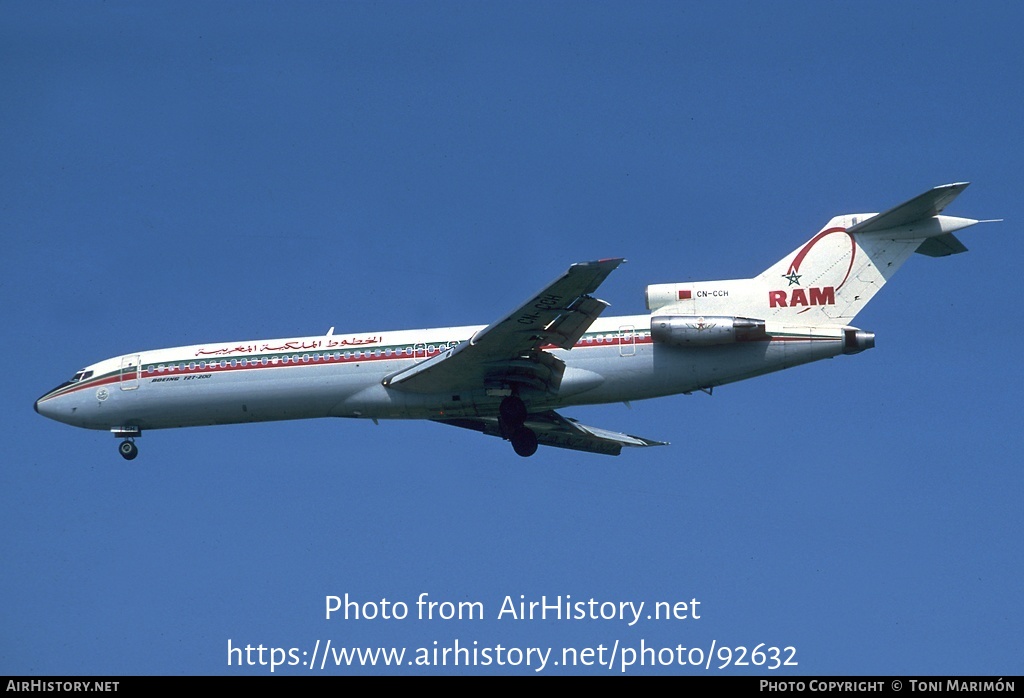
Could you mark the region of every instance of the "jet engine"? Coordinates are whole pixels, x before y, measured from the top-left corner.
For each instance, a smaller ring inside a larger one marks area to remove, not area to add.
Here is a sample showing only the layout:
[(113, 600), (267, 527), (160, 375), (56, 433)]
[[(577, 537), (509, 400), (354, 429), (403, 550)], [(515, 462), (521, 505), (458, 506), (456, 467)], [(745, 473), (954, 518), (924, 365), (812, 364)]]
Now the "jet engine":
[(752, 341), (766, 338), (764, 321), (750, 318), (723, 316), (690, 316), (666, 315), (651, 317), (651, 335), (654, 342), (683, 347), (699, 347), (729, 344), (741, 341)]
[(868, 349), (874, 348), (875, 344), (875, 333), (867, 332), (854, 328), (844, 328), (844, 354), (855, 354)]

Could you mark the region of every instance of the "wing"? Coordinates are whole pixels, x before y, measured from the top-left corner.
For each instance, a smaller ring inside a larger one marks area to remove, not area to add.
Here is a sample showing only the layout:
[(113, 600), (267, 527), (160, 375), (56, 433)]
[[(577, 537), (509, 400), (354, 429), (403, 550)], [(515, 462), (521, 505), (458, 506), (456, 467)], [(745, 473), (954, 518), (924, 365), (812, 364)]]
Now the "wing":
[[(553, 411), (529, 415), (524, 425), (536, 433), (538, 444), (607, 455), (619, 455), (623, 446), (640, 447), (667, 445), (667, 443), (584, 425), (573, 419), (564, 417)], [(480, 418), (463, 418), (444, 420), (433, 420), (441, 423), (476, 430), (488, 435), (502, 437), (497, 417), (482, 417)]]
[(439, 355), (386, 377), (383, 382), (386, 387), (418, 393), (426, 393), (506, 386), (513, 384), (554, 392), (558, 389), (565, 366), (563, 362), (541, 348), (549, 345), (570, 350), (608, 304), (589, 295), (624, 259), (609, 259), (571, 265), (567, 272), (505, 318), (479, 331), (471, 338)]

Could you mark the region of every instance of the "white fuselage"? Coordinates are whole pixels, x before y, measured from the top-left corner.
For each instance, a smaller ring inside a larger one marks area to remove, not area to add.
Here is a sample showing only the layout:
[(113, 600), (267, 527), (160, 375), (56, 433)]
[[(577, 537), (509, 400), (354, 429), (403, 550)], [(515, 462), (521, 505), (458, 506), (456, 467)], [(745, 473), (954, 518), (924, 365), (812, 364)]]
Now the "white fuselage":
[[(472, 338), (483, 325), (419, 330), (313, 336), (296, 338), (207, 344), (139, 352), (101, 361), (76, 374), (83, 377), (52, 390), (37, 401), (36, 410), (50, 418), (84, 428), (110, 430), (131, 426), (142, 430), (205, 425), (322, 417), (389, 419), (438, 419), (496, 415), (504, 391), (484, 388), (464, 392), (416, 393), (385, 387), (384, 378)], [(557, 393), (526, 389), (519, 393), (532, 412), (572, 405), (638, 400), (708, 388), (844, 353), (843, 334), (839, 328), (770, 328), (766, 340), (718, 346), (685, 348), (653, 342), (650, 315), (598, 318), (572, 349), (546, 348), (567, 365)]]

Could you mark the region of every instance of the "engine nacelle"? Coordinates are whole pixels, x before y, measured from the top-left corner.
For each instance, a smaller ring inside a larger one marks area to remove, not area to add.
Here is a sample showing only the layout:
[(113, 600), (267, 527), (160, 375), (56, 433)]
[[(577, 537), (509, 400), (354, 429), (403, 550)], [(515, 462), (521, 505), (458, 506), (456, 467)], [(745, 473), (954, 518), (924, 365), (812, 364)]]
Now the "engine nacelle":
[(654, 342), (683, 347), (697, 347), (721, 345), (744, 341), (754, 341), (767, 338), (764, 321), (750, 318), (719, 316), (666, 316), (651, 317), (651, 335)]
[(874, 348), (875, 344), (875, 337), (874, 333), (864, 331), (854, 328), (844, 328), (844, 354), (855, 354), (868, 349)]

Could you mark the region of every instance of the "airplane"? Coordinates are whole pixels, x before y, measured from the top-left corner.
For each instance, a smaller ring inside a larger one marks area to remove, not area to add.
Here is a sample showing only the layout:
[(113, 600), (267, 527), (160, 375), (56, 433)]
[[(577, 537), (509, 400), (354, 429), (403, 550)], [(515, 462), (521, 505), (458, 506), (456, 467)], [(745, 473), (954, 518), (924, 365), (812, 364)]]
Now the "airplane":
[(333, 327), (324, 335), (282, 339), (223, 342), (128, 353), (89, 365), (36, 401), (35, 410), (46, 417), (78, 427), (109, 431), (120, 440), (119, 453), (129, 461), (138, 455), (135, 439), (150, 429), (311, 418), (426, 419), (509, 440), (516, 454), (528, 458), (542, 445), (615, 456), (625, 447), (662, 446), (665, 442), (588, 426), (555, 410), (578, 405), (622, 402), (695, 392), (835, 356), (853, 354), (875, 347), (875, 335), (849, 324), (913, 252), (942, 257), (967, 251), (954, 233), (983, 221), (939, 215), (970, 183), (960, 182), (937, 186), (885, 212), (836, 216), (807, 242), (757, 276), (749, 279), (655, 284), (645, 287), (648, 314), (601, 318), (608, 303), (591, 295), (624, 260), (617, 258), (578, 263), (508, 315), (490, 325), (336, 334)]

